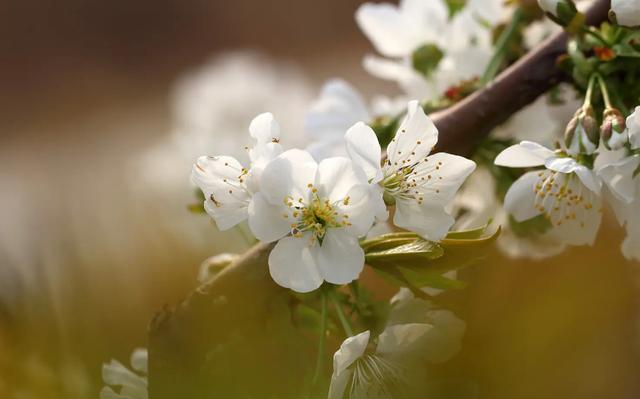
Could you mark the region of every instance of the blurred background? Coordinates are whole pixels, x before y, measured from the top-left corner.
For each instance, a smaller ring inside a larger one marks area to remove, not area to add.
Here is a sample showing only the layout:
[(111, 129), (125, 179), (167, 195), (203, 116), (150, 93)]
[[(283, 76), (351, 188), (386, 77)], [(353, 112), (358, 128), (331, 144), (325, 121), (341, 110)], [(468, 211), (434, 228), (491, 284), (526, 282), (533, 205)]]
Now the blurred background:
[[(360, 0), (189, 1), (5, 0), (0, 5), (0, 398), (96, 398), (101, 385), (100, 365), (113, 357), (126, 362), (133, 347), (146, 346), (146, 327), (156, 311), (179, 302), (196, 285), (199, 265), (207, 257), (223, 251), (240, 252), (248, 246), (239, 232), (218, 233), (207, 217), (188, 213), (187, 206), (196, 200), (189, 182), (190, 166), (197, 155), (234, 152), (244, 147), (249, 120), (260, 112), (273, 111), (290, 143), (303, 144), (302, 124), (306, 107), (313, 101), (324, 79), (343, 76), (366, 94), (393, 93), (395, 88), (367, 76), (360, 66), (361, 57), (372, 49), (352, 19)], [(611, 220), (601, 232), (596, 247), (573, 249), (548, 261), (536, 262), (508, 260), (496, 252), (465, 274), (471, 285), (450, 301), (469, 327), (463, 350), (451, 366), (451, 373), (476, 381), (481, 398), (637, 398), (640, 394), (640, 364), (637, 349), (639, 266), (624, 261), (618, 248), (623, 234)]]

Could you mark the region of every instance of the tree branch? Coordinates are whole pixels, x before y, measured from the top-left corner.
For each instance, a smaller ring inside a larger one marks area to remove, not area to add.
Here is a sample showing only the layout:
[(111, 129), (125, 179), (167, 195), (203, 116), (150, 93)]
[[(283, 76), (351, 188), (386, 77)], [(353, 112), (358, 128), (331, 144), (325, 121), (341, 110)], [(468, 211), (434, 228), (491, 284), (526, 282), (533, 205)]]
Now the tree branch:
[[(431, 115), (433, 120), (439, 131), (438, 150), (463, 155), (469, 155), (476, 144), (489, 134), (495, 127), (502, 124), (514, 114), (531, 103), (563, 79), (563, 75), (556, 65), (558, 57), (566, 53), (568, 36), (564, 31), (553, 36), (504, 71), (490, 84), (451, 107)], [(611, 0), (596, 0), (586, 14), (588, 24), (597, 25), (606, 20)]]
[[(258, 244), (209, 282), (198, 288), (183, 302), (172, 310), (166, 309), (155, 317), (150, 326), (149, 337), (149, 392), (152, 399), (198, 398), (212, 396), (225, 397), (220, 385), (214, 386), (214, 381), (219, 381), (229, 358), (214, 356), (221, 344), (227, 342), (237, 333), (245, 334), (259, 326), (255, 340), (266, 339), (265, 347), (278, 346), (275, 341), (269, 342), (262, 330), (270, 318), (281, 316), (282, 326), (291, 326), (287, 311), (285, 291), (273, 282), (269, 275), (267, 261), (272, 245)], [(475, 144), (512, 115), (533, 101), (562, 79), (562, 75), (556, 67), (556, 58), (566, 52), (567, 35), (560, 32), (506, 70), (492, 83), (450, 108), (432, 115), (440, 134), (439, 150), (465, 155), (469, 154)], [(253, 374), (244, 376), (236, 385), (246, 384), (263, 374), (271, 376), (271, 380), (277, 380), (278, 364), (284, 350), (273, 355), (263, 368)], [(586, 15), (589, 24), (598, 24), (607, 18), (610, 0), (597, 0)], [(249, 367), (258, 363), (252, 351), (241, 367)], [(286, 375), (282, 380), (291, 387), (291, 367), (283, 367)], [(283, 345), (293, 345), (291, 339)], [(275, 397), (285, 397), (280, 391)], [(230, 391), (226, 397), (234, 397)]]

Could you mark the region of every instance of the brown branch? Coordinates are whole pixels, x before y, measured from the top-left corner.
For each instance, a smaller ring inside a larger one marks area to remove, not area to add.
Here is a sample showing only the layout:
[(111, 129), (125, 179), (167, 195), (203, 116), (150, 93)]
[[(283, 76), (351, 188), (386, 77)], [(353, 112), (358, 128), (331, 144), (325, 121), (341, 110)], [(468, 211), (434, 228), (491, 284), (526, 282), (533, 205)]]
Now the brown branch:
[[(501, 73), (492, 83), (449, 108), (431, 115), (439, 131), (438, 150), (463, 155), (469, 155), (476, 144), (490, 133), (493, 128), (502, 124), (511, 116), (535, 100), (563, 79), (563, 74), (556, 66), (558, 57), (566, 53), (568, 34), (561, 32), (551, 37), (542, 44)], [(587, 24), (597, 25), (606, 20), (611, 0), (596, 0), (587, 13)]]
[[(219, 382), (225, 378), (226, 368), (240, 367), (248, 373), (236, 381), (226, 381), (228, 386), (244, 389), (243, 384), (248, 384), (264, 375), (273, 382), (265, 386), (275, 386), (280, 377), (278, 373), (283, 372), (282, 380), (287, 387), (296, 386), (290, 375), (296, 371), (300, 374), (304, 368), (305, 361), (293, 362), (301, 367), (279, 367), (279, 362), (285, 363), (283, 345), (289, 347), (296, 342), (293, 333), (285, 343), (272, 340), (264, 332), (270, 318), (281, 316), (280, 329), (291, 327), (284, 291), (273, 282), (268, 274), (267, 259), (272, 245), (258, 244), (211, 281), (195, 290), (187, 299), (174, 309), (167, 309), (156, 316), (150, 326), (149, 337), (149, 389), (151, 399), (162, 399), (214, 397), (234, 397), (234, 391), (227, 391)], [(503, 72), (493, 83), (450, 108), (432, 116), (440, 132), (439, 150), (467, 155), (477, 142), (515, 113), (544, 93), (562, 78), (556, 67), (556, 58), (566, 52), (567, 35), (561, 32)], [(261, 342), (264, 353), (251, 352), (241, 359), (242, 365), (226, 365), (242, 353), (242, 348), (234, 348), (231, 357), (219, 346), (230, 341), (234, 334), (242, 334), (244, 344), (254, 341)], [(610, 0), (597, 0), (587, 14), (589, 24), (597, 24), (606, 19)], [(257, 366), (259, 354), (270, 357), (265, 366)], [(277, 386), (275, 397), (286, 396)], [(251, 392), (248, 386), (242, 392)], [(246, 336), (255, 330), (254, 335)]]

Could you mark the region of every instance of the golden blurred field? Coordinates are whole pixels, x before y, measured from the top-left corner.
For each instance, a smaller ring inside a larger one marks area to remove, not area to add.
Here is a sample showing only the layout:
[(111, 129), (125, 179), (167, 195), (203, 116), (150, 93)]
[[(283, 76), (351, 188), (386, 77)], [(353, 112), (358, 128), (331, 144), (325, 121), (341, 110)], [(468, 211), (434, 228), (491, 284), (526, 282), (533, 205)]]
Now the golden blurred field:
[[(96, 398), (101, 385), (100, 366), (112, 357), (125, 361), (133, 348), (146, 345), (146, 328), (153, 315), (165, 306), (178, 303), (195, 285), (200, 261), (221, 251), (241, 251), (247, 246), (238, 232), (219, 233), (206, 217), (187, 213), (190, 168), (169, 171), (173, 178), (184, 174), (183, 186), (162, 187), (162, 170), (153, 183), (137, 172), (142, 155), (167, 138), (173, 118), (169, 99), (174, 82), (185, 72), (227, 49), (252, 48), (295, 65), (315, 91), (327, 77), (343, 76), (370, 94), (394, 89), (364, 74), (359, 60), (371, 48), (353, 21), (353, 12), (361, 0), (238, 2), (185, 2), (177, 0), (122, 2), (9, 0), (0, 6), (0, 304), (0, 398)], [(556, 398), (636, 398), (640, 396), (640, 305), (640, 265), (626, 262), (620, 254), (621, 230), (610, 216), (594, 248), (574, 248), (545, 262), (513, 261), (495, 251), (485, 261), (464, 272), (469, 288), (446, 296), (445, 301), (469, 324), (463, 350), (447, 369), (447, 375), (474, 380), (481, 398), (499, 399)]]

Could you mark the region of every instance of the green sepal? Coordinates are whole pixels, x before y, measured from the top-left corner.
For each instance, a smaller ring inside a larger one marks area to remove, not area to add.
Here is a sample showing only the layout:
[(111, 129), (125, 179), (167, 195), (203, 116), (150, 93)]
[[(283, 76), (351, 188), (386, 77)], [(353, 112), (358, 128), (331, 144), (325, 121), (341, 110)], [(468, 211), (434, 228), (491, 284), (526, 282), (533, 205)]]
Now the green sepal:
[(521, 237), (526, 237), (534, 235), (540, 235), (545, 233), (553, 227), (549, 220), (543, 215), (539, 215), (530, 219), (520, 222), (516, 221), (510, 214), (509, 219), (509, 226), (516, 236)]
[(412, 55), (412, 67), (426, 77), (430, 77), (432, 73), (438, 66), (444, 55), (444, 54), (435, 44), (425, 44), (414, 51)]

